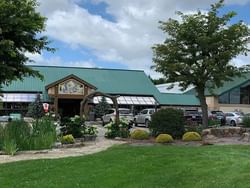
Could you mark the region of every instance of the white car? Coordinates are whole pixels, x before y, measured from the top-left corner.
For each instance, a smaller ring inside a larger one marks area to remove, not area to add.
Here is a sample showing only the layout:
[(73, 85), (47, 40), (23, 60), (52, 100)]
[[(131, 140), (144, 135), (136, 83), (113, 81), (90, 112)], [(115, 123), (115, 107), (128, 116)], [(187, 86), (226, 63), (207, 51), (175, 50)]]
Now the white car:
[(139, 114), (135, 116), (134, 121), (135, 125), (137, 126), (139, 124), (143, 124), (147, 127), (148, 127), (149, 123), (151, 120), (151, 116), (155, 111), (155, 109), (153, 108), (148, 108), (150, 109), (145, 109), (140, 112)]
[[(123, 118), (126, 119), (131, 125), (133, 122), (133, 115), (130, 110), (131, 109), (124, 108), (120, 108), (118, 109), (119, 113), (119, 118)], [(116, 121), (115, 120), (116, 114), (116, 110), (114, 109), (110, 109), (110, 111), (106, 114), (103, 116), (102, 115), (102, 119), (103, 125), (104, 125), (108, 123)]]
[(243, 115), (241, 113), (237, 112), (226, 112), (225, 114), (226, 120), (226, 124), (229, 124), (230, 126), (234, 126), (238, 125), (242, 123)]

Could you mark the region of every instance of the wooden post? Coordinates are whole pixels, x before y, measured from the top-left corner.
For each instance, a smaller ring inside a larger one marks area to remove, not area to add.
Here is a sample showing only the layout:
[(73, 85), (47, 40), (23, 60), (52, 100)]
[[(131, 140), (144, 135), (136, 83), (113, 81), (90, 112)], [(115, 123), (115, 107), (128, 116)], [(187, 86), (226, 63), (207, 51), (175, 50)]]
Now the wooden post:
[(58, 87), (56, 84), (55, 88), (55, 92), (54, 103), (55, 112), (56, 118), (59, 114), (58, 113)]

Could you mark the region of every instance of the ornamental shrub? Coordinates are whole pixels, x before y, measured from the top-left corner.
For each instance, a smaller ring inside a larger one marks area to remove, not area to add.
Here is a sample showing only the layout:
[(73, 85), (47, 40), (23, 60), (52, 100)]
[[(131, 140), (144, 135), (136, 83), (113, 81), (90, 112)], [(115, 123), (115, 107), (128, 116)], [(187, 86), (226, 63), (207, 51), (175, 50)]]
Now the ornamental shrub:
[(63, 135), (65, 135), (72, 134), (74, 138), (81, 138), (83, 134), (83, 128), (85, 127), (81, 126), (85, 123), (83, 122), (81, 122), (80, 116), (76, 115), (75, 116), (70, 118), (68, 117), (64, 117), (61, 122), (61, 126), (63, 127), (61, 130)]
[(4, 129), (3, 125), (0, 124), (0, 149), (1, 151), (3, 147), (4, 135)]
[(13, 140), (15, 143), (18, 150), (30, 150), (31, 148), (30, 144), (31, 140), (32, 130), (31, 126), (26, 122), (22, 120), (15, 120), (17, 121), (12, 121), (7, 124), (4, 128), (3, 143), (10, 143), (10, 140)]
[(201, 139), (201, 137), (199, 133), (195, 132), (187, 132), (183, 135), (182, 140), (185, 141), (200, 141)]
[(133, 131), (130, 136), (131, 136), (132, 139), (141, 140), (149, 139), (149, 133), (147, 131), (139, 129), (137, 129)]
[(182, 110), (174, 109), (171, 108), (167, 109), (161, 109), (153, 114), (151, 118), (151, 121), (149, 125), (149, 128), (153, 136), (157, 136), (160, 134), (169, 134), (173, 136), (175, 138), (181, 138), (184, 132), (184, 115)]
[(111, 122), (103, 127), (107, 128), (105, 129), (107, 130), (105, 134), (105, 137), (110, 138), (120, 137), (123, 138), (128, 138), (129, 136), (129, 122), (127, 121), (123, 118), (121, 118), (118, 127), (115, 122)]
[(173, 142), (173, 139), (171, 135), (167, 134), (161, 134), (156, 137), (156, 142), (159, 143), (168, 143)]
[(52, 148), (56, 140), (56, 125), (55, 125), (53, 120), (48, 116), (44, 116), (44, 117), (32, 123), (32, 133), (30, 141), (30, 149), (37, 150), (43, 149), (47, 149)]
[(70, 135), (66, 135), (61, 138), (61, 143), (64, 144), (73, 144), (75, 142), (74, 138), (72, 134), (68, 134)]
[(244, 118), (243, 116), (243, 122), (242, 123), (244, 127), (250, 127), (250, 117), (249, 116), (245, 116)]

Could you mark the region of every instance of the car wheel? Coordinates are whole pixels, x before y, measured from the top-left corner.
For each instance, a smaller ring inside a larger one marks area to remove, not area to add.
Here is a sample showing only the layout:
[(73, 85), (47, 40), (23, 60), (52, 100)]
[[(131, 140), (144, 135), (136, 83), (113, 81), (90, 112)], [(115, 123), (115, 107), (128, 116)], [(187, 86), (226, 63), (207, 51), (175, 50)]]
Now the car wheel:
[(149, 120), (145, 120), (145, 127), (148, 127), (149, 125)]
[(236, 126), (236, 122), (233, 120), (231, 120), (230, 125), (231, 126)]
[(138, 126), (137, 121), (136, 123), (136, 119), (134, 119), (134, 125), (137, 126)]

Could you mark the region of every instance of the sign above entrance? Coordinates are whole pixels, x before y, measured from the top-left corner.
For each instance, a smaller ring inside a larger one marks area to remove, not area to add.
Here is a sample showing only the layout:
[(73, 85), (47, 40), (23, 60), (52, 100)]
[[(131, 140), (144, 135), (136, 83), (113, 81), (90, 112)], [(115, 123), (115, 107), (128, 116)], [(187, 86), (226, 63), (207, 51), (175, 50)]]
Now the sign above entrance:
[(71, 79), (69, 79), (64, 82), (59, 84), (58, 90), (58, 94), (68, 94), (75, 95), (73, 94), (78, 95), (84, 95), (84, 85), (81, 84), (75, 80)]

